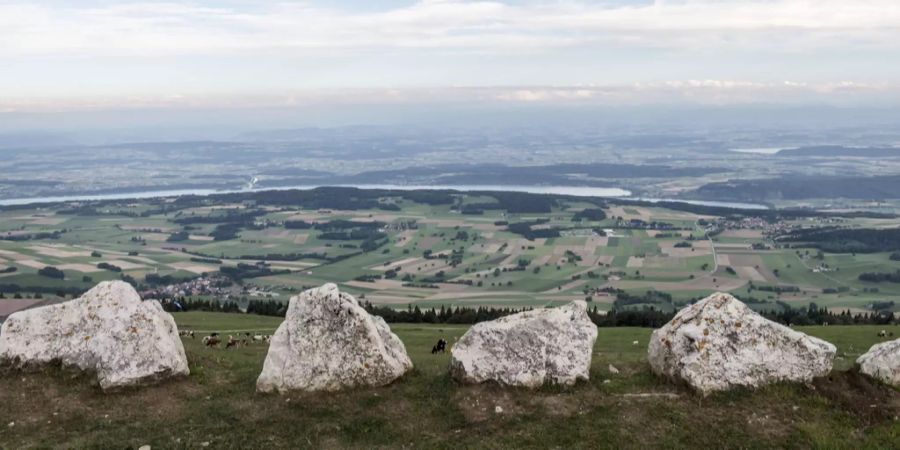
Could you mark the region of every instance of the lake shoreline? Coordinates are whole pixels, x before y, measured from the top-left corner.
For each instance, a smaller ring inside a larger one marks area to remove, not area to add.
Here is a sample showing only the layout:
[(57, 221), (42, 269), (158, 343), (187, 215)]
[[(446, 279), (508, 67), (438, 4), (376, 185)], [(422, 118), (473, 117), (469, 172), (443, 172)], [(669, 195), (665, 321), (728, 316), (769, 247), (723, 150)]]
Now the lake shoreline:
[(745, 203), (672, 199), (656, 199), (631, 197), (632, 192), (621, 188), (565, 186), (484, 185), (403, 185), (381, 184), (338, 184), (336, 185), (306, 185), (275, 187), (263, 187), (251, 189), (215, 189), (205, 188), (135, 191), (118, 193), (86, 194), (0, 199), (0, 206), (23, 206), (33, 204), (59, 203), (77, 201), (95, 201), (161, 198), (193, 195), (198, 196), (209, 196), (219, 194), (225, 194), (291, 190), (308, 190), (324, 187), (350, 187), (362, 189), (407, 190), (453, 190), (463, 192), (481, 191), (498, 192), (521, 192), (537, 194), (569, 195), (579, 197), (594, 197), (655, 202), (679, 202), (700, 205), (726, 207), (740, 209), (771, 209), (766, 205)]

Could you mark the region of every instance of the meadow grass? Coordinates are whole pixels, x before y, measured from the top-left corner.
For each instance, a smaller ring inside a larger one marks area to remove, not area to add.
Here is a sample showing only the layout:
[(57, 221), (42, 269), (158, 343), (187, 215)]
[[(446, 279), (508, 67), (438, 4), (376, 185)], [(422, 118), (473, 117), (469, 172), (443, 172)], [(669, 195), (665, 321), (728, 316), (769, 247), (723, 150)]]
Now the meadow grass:
[[(52, 368), (38, 373), (4, 372), (0, 384), (0, 447), (135, 448), (149, 443), (154, 448), (196, 448), (208, 442), (209, 448), (674, 448), (712, 447), (717, 448), (896, 448), (900, 441), (900, 394), (845, 370), (858, 351), (878, 341), (876, 326), (806, 327), (801, 330), (833, 341), (844, 359), (832, 375), (808, 385), (780, 384), (753, 391), (740, 390), (704, 398), (652, 375), (645, 360), (650, 328), (600, 328), (589, 380), (572, 387), (548, 386), (532, 391), (489, 384), (473, 386), (459, 385), (446, 375), (450, 354), (431, 355), (430, 348), (441, 336), (452, 343), (469, 328), (465, 325), (392, 324), (392, 328), (403, 341), (416, 368), (388, 387), (315, 394), (259, 395), (253, 391), (267, 349), (263, 343), (236, 349), (207, 349), (196, 339), (184, 338), (192, 374), (187, 378), (149, 387), (105, 394), (98, 391), (87, 378)], [(216, 330), (226, 335), (241, 330), (272, 332), (282, 320), (278, 318), (232, 314), (192, 312), (174, 314), (181, 329)], [(612, 363), (621, 372), (614, 376), (607, 368)], [(900, 326), (889, 329), (900, 335)]]

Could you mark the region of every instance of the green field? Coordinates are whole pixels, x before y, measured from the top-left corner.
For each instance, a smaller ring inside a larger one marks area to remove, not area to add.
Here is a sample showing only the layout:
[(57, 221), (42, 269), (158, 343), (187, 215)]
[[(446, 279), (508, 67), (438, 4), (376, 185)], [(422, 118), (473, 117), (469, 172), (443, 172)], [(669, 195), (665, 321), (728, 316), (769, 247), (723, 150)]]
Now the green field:
[[(900, 394), (845, 371), (857, 355), (879, 340), (875, 333), (883, 327), (900, 335), (900, 327), (842, 326), (801, 328), (805, 332), (831, 340), (839, 347), (835, 373), (808, 386), (781, 384), (754, 391), (736, 391), (703, 398), (652, 375), (646, 362), (646, 344), (651, 330), (638, 328), (600, 328), (589, 380), (572, 387), (546, 387), (533, 391), (489, 385), (467, 386), (454, 383), (447, 374), (449, 354), (431, 355), (430, 348), (440, 336), (452, 343), (465, 332), (466, 326), (393, 324), (416, 368), (389, 387), (325, 394), (256, 395), (253, 388), (267, 349), (263, 343), (232, 350), (203, 348), (199, 339), (184, 339), (192, 374), (187, 378), (148, 388), (103, 395), (85, 379), (54, 370), (37, 373), (5, 372), (0, 380), (0, 447), (133, 448), (148, 444), (155, 448), (199, 448), (205, 443), (211, 448), (373, 448), (377, 447), (436, 448), (761, 448), (896, 448), (900, 440)], [(272, 331), (281, 319), (235, 314), (209, 313), (176, 313), (180, 329), (215, 330), (228, 335), (239, 330)], [(617, 376), (607, 371), (610, 363), (621, 371)]]
[[(763, 227), (829, 226), (829, 221), (793, 220), (765, 225), (731, 224), (711, 236), (699, 223), (717, 218), (648, 206), (618, 206), (611, 200), (559, 198), (543, 213), (513, 213), (503, 209), (487, 209), (478, 214), (462, 214), (463, 207), (495, 203), (497, 195), (455, 193), (447, 204), (425, 204), (394, 194), (378, 199), (379, 204), (397, 205), (398, 209), (367, 207), (343, 210), (293, 204), (287, 206), (225, 199), (157, 199), (104, 202), (96, 205), (66, 204), (0, 210), (0, 270), (13, 267), (16, 272), (0, 273), (0, 292), (50, 298), (61, 292), (69, 297), (101, 281), (129, 277), (143, 289), (152, 289), (147, 276), (173, 277), (178, 280), (215, 276), (220, 270), (266, 261), (274, 272), (241, 279), (228, 291), (211, 296), (221, 299), (227, 296), (245, 306), (248, 300), (264, 298), (286, 299), (305, 288), (332, 282), (370, 302), (400, 308), (413, 304), (423, 307), (456, 306), (530, 306), (553, 305), (590, 297), (599, 310), (611, 310), (617, 297), (602, 292), (618, 289), (636, 296), (654, 290), (670, 294), (677, 306), (720, 290), (770, 303), (760, 307), (776, 310), (778, 300), (799, 308), (813, 303), (833, 309), (873, 313), (873, 304), (879, 304), (882, 311), (900, 312), (900, 302), (884, 305), (900, 298), (900, 283), (865, 283), (857, 279), (862, 272), (900, 270), (900, 262), (888, 259), (889, 252), (819, 254), (812, 247), (787, 248), (777, 245)], [(380, 236), (371, 249), (361, 236), (340, 239), (326, 229), (289, 227), (285, 224), (300, 221), (317, 226), (340, 222), (378, 224)], [(558, 230), (558, 236), (529, 238), (512, 230), (508, 224), (533, 222), (535, 230)], [(252, 213), (254, 219), (240, 224), (232, 235), (215, 235), (229, 216)], [(603, 220), (575, 219), (586, 207), (603, 209)], [(65, 279), (47, 278), (37, 272), (48, 265), (63, 270)], [(871, 219), (841, 219), (848, 228), (870, 225)], [(879, 219), (878, 227), (900, 227), (900, 219)], [(100, 263), (111, 264), (122, 272), (97, 268)], [(795, 292), (773, 293), (771, 288), (796, 288)], [(649, 223), (663, 224), (669, 228), (651, 229)], [(168, 241), (180, 232), (184, 239)]]

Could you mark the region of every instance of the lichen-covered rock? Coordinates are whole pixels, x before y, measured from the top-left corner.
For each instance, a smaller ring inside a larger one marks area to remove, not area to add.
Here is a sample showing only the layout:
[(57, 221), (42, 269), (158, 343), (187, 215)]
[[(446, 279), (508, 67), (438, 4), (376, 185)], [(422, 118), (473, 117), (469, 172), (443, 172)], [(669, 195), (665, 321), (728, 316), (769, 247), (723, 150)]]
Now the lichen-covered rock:
[(336, 285), (330, 283), (317, 288), (308, 290), (292, 298), (284, 321), (272, 337), (263, 369), (257, 381), (257, 392), (283, 392), (292, 390), (315, 391), (330, 391), (363, 386), (382, 386), (391, 383), (413, 367), (403, 344), (381, 317), (369, 315), (351, 295), (339, 291)]
[(173, 318), (155, 301), (142, 301), (132, 286), (123, 281), (101, 282), (78, 299), (62, 303), (18, 312), (11, 315), (0, 329), (0, 361), (21, 368), (35, 368), (46, 364), (59, 362), (66, 367), (78, 369), (95, 374), (102, 389), (138, 385), (189, 374), (187, 359)]
[(579, 379), (588, 379), (593, 347), (597, 336), (597, 329), (588, 316), (585, 301), (576, 301), (566, 306), (522, 312), (472, 326), (452, 348), (451, 374), (456, 380), (469, 383), (480, 383), (492, 380), (506, 385), (536, 387), (549, 383), (572, 385)]
[(717, 293), (681, 310), (668, 324), (653, 332), (648, 349), (648, 358), (653, 371), (674, 380), (682, 381), (704, 394), (740, 386), (755, 387), (779, 381), (792, 381), (805, 382), (830, 372), (836, 351), (835, 346), (820, 339), (809, 336), (764, 318), (729, 294)]
[(856, 362), (859, 366), (860, 372), (882, 381), (887, 384), (900, 387), (900, 339), (879, 343), (872, 346), (869, 351), (859, 357)]

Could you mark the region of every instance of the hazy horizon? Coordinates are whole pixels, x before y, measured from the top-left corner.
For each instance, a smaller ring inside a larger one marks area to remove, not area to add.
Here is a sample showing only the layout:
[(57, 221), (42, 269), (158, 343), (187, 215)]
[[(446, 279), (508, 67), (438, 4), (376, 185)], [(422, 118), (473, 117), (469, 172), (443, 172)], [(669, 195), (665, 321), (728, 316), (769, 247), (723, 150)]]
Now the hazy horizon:
[[(900, 4), (886, 0), (839, 1), (835, 0), (537, 0), (217, 1), (90, 0), (74, 4), (57, 0), (0, 3), (0, 150), (4, 155), (0, 198), (176, 188), (237, 189), (253, 179), (268, 187), (342, 182), (352, 184), (465, 185), (490, 179), (512, 184), (617, 187), (646, 196), (741, 200), (746, 196), (716, 183), (773, 179), (784, 181), (784, 188), (747, 187), (749, 200), (781, 203), (786, 191), (802, 200), (839, 194), (857, 199), (892, 198), (895, 150), (900, 144)], [(797, 177), (813, 177), (846, 187), (840, 192), (791, 185)], [(801, 152), (764, 156), (730, 149), (801, 148)], [(847, 158), (837, 165), (827, 158)]]
[[(441, 122), (441, 115), (476, 114), (481, 110), (502, 116), (541, 111), (645, 111), (652, 118), (652, 109), (785, 110), (796, 108), (893, 111), (900, 103), (900, 5), (889, 0), (841, 1), (831, 0), (693, 1), (428, 1), (180, 2), (79, 1), (0, 2), (0, 55), (5, 63), (0, 75), (0, 131), (39, 130), (149, 126), (232, 127), (242, 121), (251, 124), (266, 118), (269, 128)], [(833, 125), (849, 113), (835, 113)]]
[(589, 130), (606, 131), (613, 135), (643, 132), (655, 134), (664, 133), (704, 134), (714, 129), (721, 133), (730, 130), (763, 134), (768, 130), (791, 130), (808, 134), (809, 140), (803, 144), (828, 143), (819, 141), (840, 138), (835, 133), (845, 129), (869, 135), (881, 135), (885, 138), (868, 143), (874, 145), (896, 144), (900, 121), (900, 109), (891, 107), (842, 107), (826, 105), (688, 105), (678, 104), (620, 105), (525, 104), (507, 105), (487, 103), (410, 103), (403, 104), (363, 104), (317, 105), (305, 107), (203, 108), (141, 108), (46, 112), (0, 112), (0, 147), (17, 147), (33, 138), (63, 136), (74, 144), (86, 145), (152, 141), (207, 140), (231, 141), (244, 139), (244, 134), (309, 129), (335, 129), (361, 127), (441, 129), (455, 129), (481, 133), (492, 130), (539, 129), (558, 132)]

